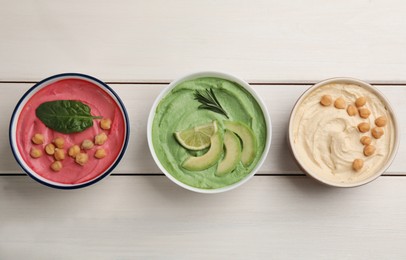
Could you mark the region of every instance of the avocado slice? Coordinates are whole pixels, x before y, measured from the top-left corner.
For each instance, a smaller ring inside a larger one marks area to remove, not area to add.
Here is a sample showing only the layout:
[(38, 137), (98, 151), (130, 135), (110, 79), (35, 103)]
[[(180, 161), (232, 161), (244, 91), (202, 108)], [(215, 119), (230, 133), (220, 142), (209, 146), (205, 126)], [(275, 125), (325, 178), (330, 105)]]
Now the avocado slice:
[(220, 131), (215, 132), (211, 137), (211, 144), (209, 149), (208, 152), (201, 156), (196, 157), (192, 156), (188, 158), (182, 163), (182, 167), (190, 171), (199, 171), (207, 169), (211, 167), (217, 163), (221, 156), (223, 152), (223, 140)]
[(255, 136), (252, 130), (246, 125), (240, 122), (229, 121), (225, 121), (224, 123), (226, 128), (230, 130), (239, 136), (242, 141), (242, 149), (241, 160), (244, 166), (246, 167), (250, 165), (254, 160), (256, 155), (257, 149), (257, 144)]
[(223, 176), (233, 171), (234, 170), (241, 159), (241, 152), (242, 154), (241, 144), (237, 136), (232, 132), (228, 130), (226, 130), (224, 136), (225, 155), (222, 161), (218, 164), (217, 171), (215, 174), (217, 176)]

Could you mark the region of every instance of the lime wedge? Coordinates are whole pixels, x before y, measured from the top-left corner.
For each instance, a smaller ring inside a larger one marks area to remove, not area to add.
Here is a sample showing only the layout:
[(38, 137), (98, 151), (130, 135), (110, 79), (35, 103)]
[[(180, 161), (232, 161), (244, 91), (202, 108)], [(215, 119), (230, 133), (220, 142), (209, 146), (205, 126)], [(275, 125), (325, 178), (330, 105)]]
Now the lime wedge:
[(194, 127), (186, 130), (175, 132), (175, 136), (178, 142), (185, 148), (191, 150), (201, 150), (210, 146), (211, 142), (211, 138), (213, 134), (217, 132), (217, 121), (210, 122), (211, 123)]

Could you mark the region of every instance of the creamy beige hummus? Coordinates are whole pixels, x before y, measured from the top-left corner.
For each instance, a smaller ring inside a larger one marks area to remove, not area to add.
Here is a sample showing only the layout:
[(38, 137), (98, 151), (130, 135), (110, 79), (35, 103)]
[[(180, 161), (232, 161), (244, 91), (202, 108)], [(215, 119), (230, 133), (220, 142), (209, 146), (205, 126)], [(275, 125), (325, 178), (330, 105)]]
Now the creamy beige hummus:
[[(387, 163), (395, 143), (395, 130), (391, 115), (384, 103), (377, 95), (370, 90), (357, 85), (344, 83), (342, 84), (332, 83), (320, 87), (311, 92), (298, 106), (292, 121), (292, 133), (295, 156), (306, 171), (318, 176), (322, 179), (331, 182), (352, 183), (364, 180), (375, 174)], [(342, 96), (348, 105), (353, 104), (358, 97), (364, 96), (367, 100), (365, 107), (371, 111), (371, 115), (365, 120), (358, 115), (350, 117), (345, 109), (337, 109), (333, 105), (325, 107), (320, 104), (320, 100), (323, 95), (330, 95), (333, 101)], [(371, 137), (371, 132), (362, 133), (358, 131), (357, 125), (362, 122), (368, 122), (372, 129), (375, 125), (375, 118), (385, 116), (389, 120), (383, 128), (384, 134), (379, 140)], [(366, 157), (363, 153), (364, 146), (360, 143), (360, 138), (366, 135), (372, 138), (372, 144), (376, 147), (376, 151), (372, 156)], [(358, 173), (352, 169), (352, 162), (357, 158), (364, 160), (364, 166)]]

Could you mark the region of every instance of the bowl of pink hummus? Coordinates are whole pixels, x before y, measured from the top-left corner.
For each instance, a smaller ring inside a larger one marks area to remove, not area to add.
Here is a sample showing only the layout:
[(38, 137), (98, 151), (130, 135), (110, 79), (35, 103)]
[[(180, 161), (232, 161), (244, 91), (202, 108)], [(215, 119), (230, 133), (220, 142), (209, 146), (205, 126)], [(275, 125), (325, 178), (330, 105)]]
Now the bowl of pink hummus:
[(49, 77), (36, 84), (25, 93), (17, 104), (10, 121), (9, 133), (10, 143), (14, 157), (23, 170), (36, 181), (54, 188), (71, 189), (86, 187), (108, 176), (118, 164), (125, 152), (128, 143), (129, 131), (129, 122), (127, 113), (123, 103), (119, 97), (111, 88), (101, 81), (91, 76), (75, 73), (66, 73)]

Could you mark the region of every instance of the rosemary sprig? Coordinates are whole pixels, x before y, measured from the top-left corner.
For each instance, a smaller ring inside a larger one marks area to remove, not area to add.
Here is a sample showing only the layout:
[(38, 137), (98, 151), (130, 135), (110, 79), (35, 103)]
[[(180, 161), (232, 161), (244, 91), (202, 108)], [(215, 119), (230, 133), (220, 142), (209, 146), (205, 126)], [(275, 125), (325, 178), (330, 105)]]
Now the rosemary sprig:
[(200, 102), (202, 104), (197, 108), (202, 109), (206, 109), (223, 115), (229, 118), (225, 110), (224, 110), (214, 94), (213, 89), (205, 89), (205, 93), (200, 93), (197, 89), (194, 94), (194, 99)]

